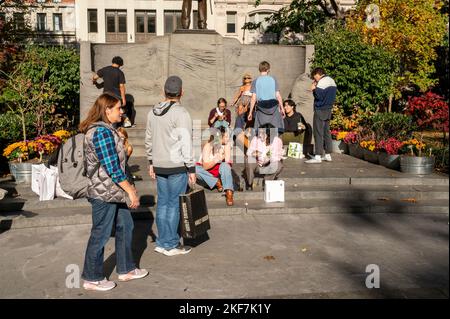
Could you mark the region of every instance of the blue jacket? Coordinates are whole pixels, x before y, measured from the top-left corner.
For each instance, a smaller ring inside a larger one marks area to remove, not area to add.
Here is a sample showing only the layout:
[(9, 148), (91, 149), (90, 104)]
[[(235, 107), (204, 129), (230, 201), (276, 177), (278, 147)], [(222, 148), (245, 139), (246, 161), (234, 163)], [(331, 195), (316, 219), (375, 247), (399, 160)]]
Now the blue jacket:
[(330, 109), (332, 108), (336, 98), (337, 87), (335, 82), (330, 76), (324, 75), (318, 82), (316, 88), (313, 92), (314, 98), (314, 109)]

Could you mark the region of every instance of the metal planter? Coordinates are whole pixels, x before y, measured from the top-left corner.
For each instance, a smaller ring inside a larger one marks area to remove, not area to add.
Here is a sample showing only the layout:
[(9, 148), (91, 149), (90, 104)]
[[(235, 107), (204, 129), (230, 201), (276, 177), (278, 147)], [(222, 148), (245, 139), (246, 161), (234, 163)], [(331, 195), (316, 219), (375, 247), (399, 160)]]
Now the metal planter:
[(409, 156), (405, 155), (401, 155), (400, 160), (400, 170), (405, 173), (412, 174), (417, 174), (422, 175), (429, 174), (433, 173), (435, 162), (434, 156), (428, 157)]
[(357, 158), (362, 159), (364, 158), (364, 156), (362, 148), (357, 144), (348, 144), (349, 154), (350, 155)]
[(347, 154), (348, 154), (348, 148), (347, 144), (342, 141), (343, 140), (338, 141), (336, 140), (332, 140), (332, 153)]
[(20, 183), (31, 184), (32, 176), (32, 163), (23, 163), (9, 162), (9, 165), (10, 171), (14, 178), (17, 183)]
[(363, 153), (364, 159), (365, 160), (371, 163), (378, 164), (379, 160), (378, 157), (378, 153), (376, 152), (371, 151), (367, 149), (363, 149)]
[(379, 164), (387, 168), (395, 170), (400, 170), (400, 155), (392, 155), (382, 152), (380, 153), (379, 154)]

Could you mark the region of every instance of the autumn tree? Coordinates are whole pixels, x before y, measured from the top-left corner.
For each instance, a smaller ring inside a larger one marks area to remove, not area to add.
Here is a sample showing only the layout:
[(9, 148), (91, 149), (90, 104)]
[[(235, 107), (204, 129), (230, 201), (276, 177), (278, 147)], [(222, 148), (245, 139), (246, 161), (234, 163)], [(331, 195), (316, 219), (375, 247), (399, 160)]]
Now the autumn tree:
[(432, 76), (435, 72), (434, 62), (437, 58), (436, 48), (442, 44), (446, 30), (446, 17), (440, 11), (444, 3), (440, 0), (362, 0), (358, 2), (355, 12), (346, 20), (347, 28), (360, 34), (364, 42), (373, 45), (377, 45), (387, 48), (397, 56), (400, 62), (400, 68), (395, 80), (395, 94), (398, 98), (402, 92), (418, 89), (423, 92), (435, 85), (437, 80)]

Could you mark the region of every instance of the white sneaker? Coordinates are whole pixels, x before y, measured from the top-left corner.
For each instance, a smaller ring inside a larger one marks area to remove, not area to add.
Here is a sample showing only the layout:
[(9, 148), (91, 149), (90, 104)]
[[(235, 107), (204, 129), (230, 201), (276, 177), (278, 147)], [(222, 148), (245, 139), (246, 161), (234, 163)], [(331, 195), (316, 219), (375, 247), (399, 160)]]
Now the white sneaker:
[(180, 245), (178, 247), (168, 250), (164, 249), (166, 250), (162, 253), (167, 256), (172, 256), (188, 254), (192, 249), (190, 247), (188, 248), (184, 246)]
[(167, 250), (161, 247), (157, 246), (154, 248), (154, 251), (159, 253), (163, 253)]
[(320, 155), (316, 155), (315, 157), (309, 160), (306, 160), (305, 163), (310, 164), (318, 164), (322, 162), (321, 156)]
[(333, 162), (332, 161), (332, 159), (330, 154), (325, 154), (325, 156), (320, 159), (323, 161)]
[(118, 276), (119, 281), (128, 281), (136, 279), (138, 279), (146, 277), (149, 273), (146, 269), (140, 269), (136, 268), (136, 269), (126, 274), (122, 274)]
[(101, 281), (87, 281), (85, 280), (83, 284), (83, 288), (86, 290), (101, 291), (108, 291), (116, 287), (116, 286), (115, 282), (111, 281), (108, 281), (106, 278)]

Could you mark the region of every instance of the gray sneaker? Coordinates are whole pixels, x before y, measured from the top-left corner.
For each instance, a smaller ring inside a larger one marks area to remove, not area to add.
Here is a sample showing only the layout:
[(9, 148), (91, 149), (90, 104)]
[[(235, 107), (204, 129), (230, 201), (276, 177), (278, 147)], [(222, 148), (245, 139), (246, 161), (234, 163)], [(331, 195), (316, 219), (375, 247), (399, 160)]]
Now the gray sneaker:
[(116, 287), (116, 286), (115, 282), (111, 281), (108, 281), (106, 278), (101, 281), (87, 281), (85, 280), (83, 284), (83, 288), (87, 290), (100, 291), (107, 291), (112, 289)]
[(162, 253), (167, 256), (172, 256), (188, 254), (192, 249), (192, 248), (180, 245), (178, 247), (167, 250), (166, 250)]

